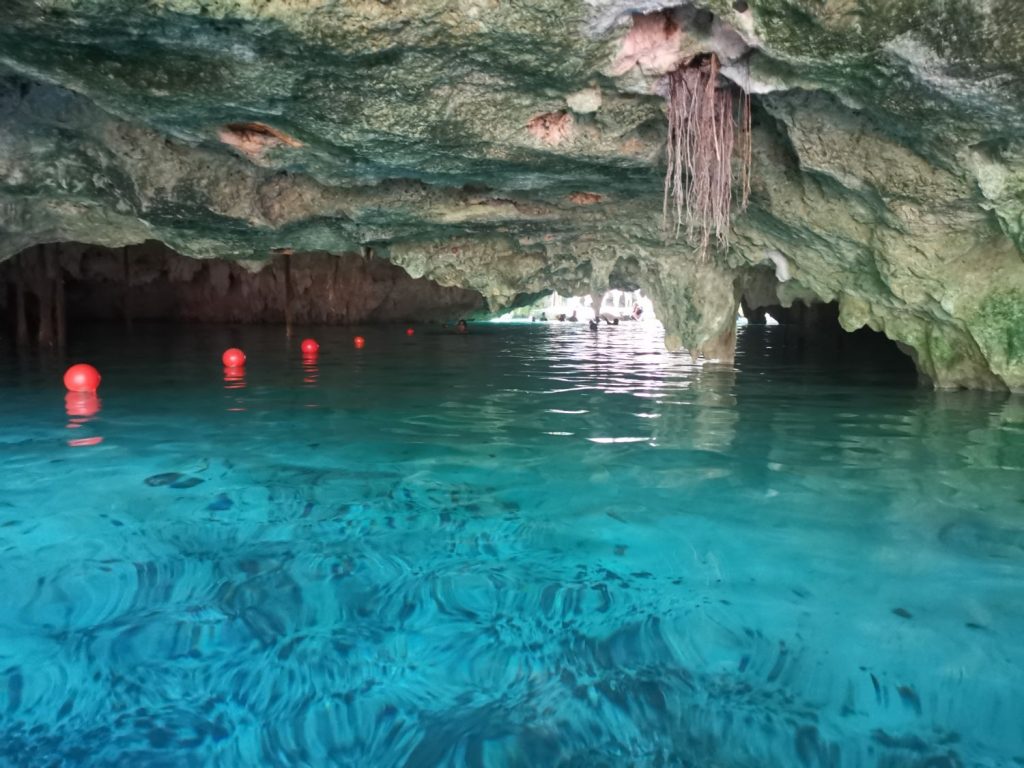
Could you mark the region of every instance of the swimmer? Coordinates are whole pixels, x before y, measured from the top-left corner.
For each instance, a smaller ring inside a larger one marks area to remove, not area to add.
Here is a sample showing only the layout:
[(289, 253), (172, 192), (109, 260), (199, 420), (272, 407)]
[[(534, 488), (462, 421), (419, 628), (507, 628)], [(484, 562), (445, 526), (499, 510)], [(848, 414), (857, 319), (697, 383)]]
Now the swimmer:
[(590, 330), (595, 332), (599, 329), (599, 324), (596, 319), (592, 319), (588, 321)]
[(457, 323), (455, 327), (456, 332), (461, 334), (465, 334), (468, 330), (467, 323), (464, 319), (460, 319)]

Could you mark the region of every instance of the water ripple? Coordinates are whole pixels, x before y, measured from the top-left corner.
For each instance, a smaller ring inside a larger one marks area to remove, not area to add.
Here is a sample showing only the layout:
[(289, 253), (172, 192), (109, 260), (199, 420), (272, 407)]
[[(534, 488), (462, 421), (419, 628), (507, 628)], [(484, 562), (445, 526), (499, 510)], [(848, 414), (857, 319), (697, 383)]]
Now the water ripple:
[(780, 340), (766, 331), (743, 332), (737, 367), (697, 367), (687, 356), (665, 353), (656, 330), (625, 324), (614, 329), (477, 327), (466, 337), (419, 331), (413, 344), (386, 329), (367, 330), (365, 350), (350, 352), (349, 332), (324, 329), (314, 376), (271, 330), (246, 329), (246, 388), (224, 393), (218, 349), (239, 342), (222, 332), (91, 340), (76, 351), (104, 370), (103, 445), (67, 448), (64, 398), (45, 371), (1, 365), (4, 473), (0, 493), (0, 757), (10, 765), (692, 766), (1001, 766), (1024, 754), (1022, 608), (1024, 424), (1018, 399), (927, 394), (878, 368), (776, 363), (758, 351)]

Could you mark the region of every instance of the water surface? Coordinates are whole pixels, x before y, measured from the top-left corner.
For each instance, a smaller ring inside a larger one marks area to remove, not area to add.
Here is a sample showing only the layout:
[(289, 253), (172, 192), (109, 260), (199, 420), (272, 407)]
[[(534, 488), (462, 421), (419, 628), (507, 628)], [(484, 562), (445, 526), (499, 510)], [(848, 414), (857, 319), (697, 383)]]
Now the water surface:
[[(746, 329), (736, 367), (695, 367), (686, 356), (664, 353), (659, 333), (644, 323), (590, 331), (566, 325), (476, 328), (464, 338), (423, 327), (410, 338), (399, 328), (366, 330), (366, 349), (352, 349), (350, 330), (319, 330), (320, 360), (306, 365), (278, 329), (145, 328), (79, 333), (69, 358), (94, 362), (104, 374), (99, 404), (66, 400), (59, 380), (65, 361), (4, 353), (0, 369), (0, 760), (14, 766), (932, 766), (1015, 766), (1024, 762), (1024, 404), (1018, 399), (972, 393), (935, 394), (852, 354), (821, 363), (778, 354), (785, 329)], [(244, 376), (225, 376), (218, 355), (230, 343), (244, 346), (250, 359)]]

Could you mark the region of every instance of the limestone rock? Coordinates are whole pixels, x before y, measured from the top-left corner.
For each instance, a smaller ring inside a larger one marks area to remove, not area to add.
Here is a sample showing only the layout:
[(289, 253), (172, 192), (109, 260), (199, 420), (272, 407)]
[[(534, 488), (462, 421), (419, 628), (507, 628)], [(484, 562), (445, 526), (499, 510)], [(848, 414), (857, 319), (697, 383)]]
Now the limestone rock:
[(567, 96), (566, 101), (568, 107), (574, 112), (578, 114), (591, 114), (597, 112), (600, 108), (602, 104), (602, 97), (600, 89), (596, 87), (589, 87)]
[[(904, 345), (934, 385), (1024, 389), (1024, 27), (1016, 0), (859, 0), (757, 0), (740, 12), (730, 0), (670, 3), (659, 0), (418, 0), (414, 2), (303, 0), (8, 0), (0, 6), (0, 260), (43, 242), (76, 241), (112, 246), (158, 239), (184, 255), (262, 262), (276, 249), (337, 254), (371, 252), (422, 276), (481, 292), (493, 310), (547, 290), (588, 293), (611, 287), (645, 287), (655, 298), (672, 340), (713, 357), (728, 358), (728, 314), (739, 299), (788, 302), (797, 297), (839, 302), (844, 327), (872, 326)], [(665, 72), (693, 55), (714, 51), (723, 61), (723, 74), (755, 94), (755, 177), (750, 207), (736, 214), (731, 248), (700, 265), (685, 241), (665, 243), (660, 226), (665, 120), (661, 81)], [(772, 269), (777, 283), (752, 288), (751, 270)]]
[[(281, 256), (258, 262), (187, 258), (153, 241), (127, 249), (110, 249), (71, 243), (56, 247), (58, 261), (65, 271), (67, 300), (76, 317), (117, 320), (128, 314), (135, 320), (172, 320), (186, 322), (283, 322), (286, 291), (285, 262)], [(351, 254), (334, 255), (320, 252), (291, 254), (287, 268), (292, 286), (291, 310), (294, 322), (304, 324), (353, 324), (422, 321), (451, 321), (478, 313), (485, 308), (482, 296), (471, 290), (443, 287), (425, 278), (415, 279), (388, 261)], [(33, 258), (30, 253), (18, 259)]]

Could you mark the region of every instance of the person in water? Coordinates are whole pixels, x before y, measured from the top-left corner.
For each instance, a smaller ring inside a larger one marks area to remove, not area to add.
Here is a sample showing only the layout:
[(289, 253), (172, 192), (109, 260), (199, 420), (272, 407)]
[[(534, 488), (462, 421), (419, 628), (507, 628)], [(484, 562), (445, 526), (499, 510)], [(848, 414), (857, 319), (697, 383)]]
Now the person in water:
[(574, 310), (572, 314), (568, 319), (569, 321), (573, 322), (577, 322), (578, 320), (577, 313), (575, 309)]
[(456, 332), (463, 334), (467, 333), (468, 329), (467, 323), (465, 319), (460, 319), (457, 323), (455, 327)]
[(540, 316), (540, 321), (545, 322), (549, 321), (548, 320), (546, 313), (547, 312), (542, 312)]
[(599, 322), (595, 319), (590, 319), (589, 322), (589, 326), (591, 331), (597, 331), (599, 327)]

